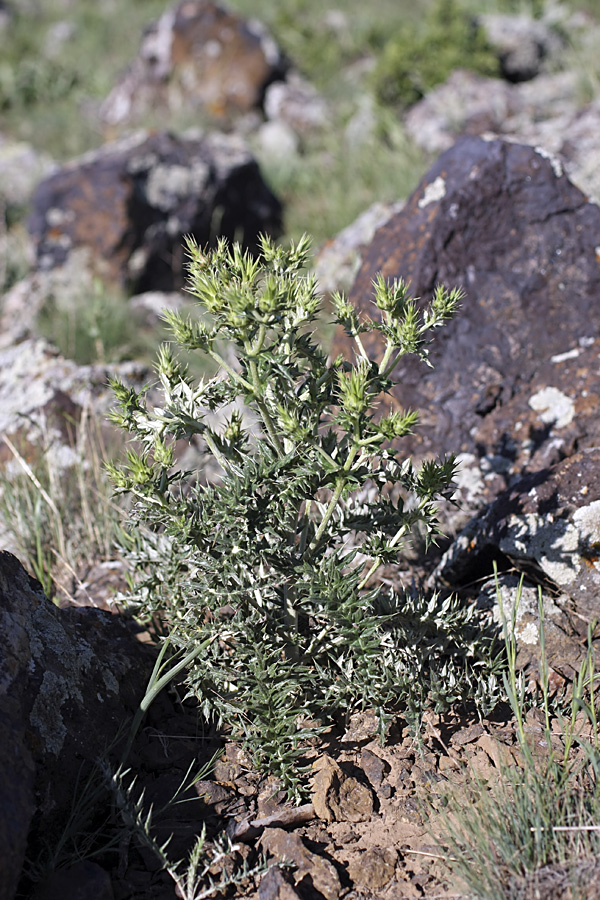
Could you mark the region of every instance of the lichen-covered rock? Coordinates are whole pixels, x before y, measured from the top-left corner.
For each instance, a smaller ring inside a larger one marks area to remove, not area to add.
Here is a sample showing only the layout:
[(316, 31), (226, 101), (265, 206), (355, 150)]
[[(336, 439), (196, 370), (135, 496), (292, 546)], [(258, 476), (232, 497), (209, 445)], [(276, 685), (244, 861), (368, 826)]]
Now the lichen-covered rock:
[(106, 146), (70, 163), (40, 183), (34, 195), (30, 229), (36, 244), (37, 265), (42, 270), (62, 265), (74, 248), (89, 248), (98, 273), (140, 292), (148, 290), (171, 290), (183, 283), (183, 236), (190, 233), (203, 245), (213, 243), (218, 235), (239, 240), (246, 248), (255, 249), (259, 233), (279, 234), (281, 227), (281, 205), (263, 181), (257, 164), (242, 139), (234, 135), (216, 134), (177, 137), (165, 133), (149, 134), (141, 133)]
[(586, 651), (585, 635), (586, 623), (575, 618), (574, 628), (573, 605), (568, 596), (559, 592), (545, 590), (542, 594), (542, 604), (540, 609), (539, 587), (531, 576), (521, 579), (520, 575), (503, 572), (486, 579), (478, 587), (476, 603), (480, 609), (489, 611), (500, 633), (504, 633), (504, 628), (517, 639), (517, 668), (531, 667), (532, 674), (537, 676), (540, 659), (540, 635), (543, 627), (546, 661), (551, 671), (552, 688), (560, 686), (561, 682), (556, 676), (560, 673), (560, 679), (572, 678), (573, 674), (578, 671)]
[(478, 18), (485, 31), (487, 39), (498, 55), (503, 76), (510, 82), (520, 82), (532, 79), (550, 62), (555, 62), (564, 48), (564, 44), (559, 32), (544, 22), (524, 15), (486, 14)]
[(600, 616), (600, 450), (597, 446), (576, 453), (548, 469), (530, 473), (501, 494), (466, 526), (447, 551), (436, 571), (434, 578), (458, 588), (490, 575), (492, 559), (509, 561), (522, 571), (528, 569), (536, 572), (559, 593), (568, 598), (568, 606), (587, 621)]
[(285, 123), (296, 133), (303, 134), (324, 127), (328, 121), (328, 112), (327, 105), (314, 86), (301, 77), (297, 72), (289, 72), (286, 79), (273, 82), (265, 91), (264, 110), (268, 119)]
[(512, 86), (500, 79), (482, 76), (470, 70), (456, 69), (444, 83), (435, 88), (409, 110), (405, 118), (407, 132), (417, 145), (428, 153), (437, 154), (449, 149), (460, 135), (471, 134), (475, 135), (487, 132), (500, 132), (507, 119), (518, 112), (518, 95)]
[(433, 90), (407, 113), (405, 120), (407, 132), (417, 145), (429, 153), (437, 154), (449, 149), (461, 135), (495, 135), (512, 141), (541, 147), (560, 158), (569, 177), (582, 191), (600, 198), (600, 183), (597, 142), (600, 113), (600, 104), (597, 99), (582, 108), (580, 79), (575, 71), (571, 70), (541, 74), (531, 81), (513, 85), (500, 79), (487, 78), (465, 70), (455, 70), (444, 83)]
[(349, 291), (360, 268), (363, 250), (371, 243), (378, 228), (404, 207), (404, 200), (391, 203), (376, 202), (340, 233), (320, 247), (314, 261), (314, 270), (318, 280), (320, 289), (325, 294), (332, 294), (336, 291)]
[[(600, 210), (567, 180), (556, 161), (528, 146), (465, 137), (436, 162), (402, 210), (379, 229), (366, 251), (350, 297), (359, 309), (371, 309), (372, 281), (379, 270), (386, 278), (405, 277), (415, 295), (427, 300), (437, 283), (463, 287), (467, 293), (461, 312), (440, 332), (432, 345), (430, 371), (412, 357), (405, 357), (400, 363), (400, 386), (393, 395), (396, 403), (423, 411), (418, 435), (404, 444), (417, 454), (453, 452), (480, 455), (475, 432), (494, 409), (504, 406), (533, 377), (539, 367), (597, 334), (600, 326), (600, 269), (597, 256)], [(351, 350), (347, 337), (338, 335), (333, 350)], [(374, 353), (381, 352), (376, 334), (365, 336)], [(556, 386), (551, 382), (541, 384), (530, 392)]]
[(7, 140), (0, 134), (0, 202), (10, 210), (19, 210), (27, 205), (30, 200), (36, 185), (40, 179), (47, 176), (56, 166), (48, 155), (38, 152), (32, 147), (26, 143)]
[(49, 303), (59, 312), (76, 311), (79, 305), (85, 303), (86, 298), (94, 296), (94, 284), (97, 279), (94, 270), (92, 255), (89, 248), (83, 247), (71, 251), (64, 264), (47, 271), (35, 270), (35, 252), (32, 239), (28, 235), (28, 270), (26, 275), (11, 286), (1, 299), (0, 314), (0, 348), (6, 348), (30, 339), (38, 338), (37, 318), (44, 307)]
[(567, 135), (561, 130), (565, 123), (574, 120), (580, 112), (577, 74), (571, 70), (541, 75), (531, 82), (513, 85), (499, 79), (482, 76), (469, 70), (457, 69), (447, 79), (411, 108), (405, 119), (407, 131), (416, 144), (431, 153), (439, 153), (449, 148), (460, 135), (490, 132), (534, 145), (541, 143), (554, 152), (558, 152)]
[(284, 76), (287, 66), (285, 58), (264, 27), (255, 20), (244, 20), (220, 5), (206, 0), (184, 0), (169, 9), (146, 29), (138, 56), (103, 104), (100, 117), (110, 127), (139, 123), (148, 113), (201, 109), (218, 118), (249, 111), (260, 106), (267, 86)]
[[(137, 363), (124, 363), (117, 366), (81, 366), (63, 357), (43, 339), (25, 341), (0, 350), (0, 433), (11, 438), (21, 454), (30, 460), (30, 452), (53, 446), (53, 461), (59, 469), (61, 460), (66, 467), (74, 462), (73, 440), (75, 430), (83, 409), (89, 414), (103, 414), (114, 405), (114, 396), (108, 385), (109, 378), (114, 375), (139, 386), (147, 382), (151, 373), (147, 366)], [(0, 463), (12, 459), (12, 454), (4, 444), (0, 444)]]
[(129, 723), (143, 695), (156, 656), (151, 649), (137, 641), (123, 621), (109, 613), (90, 609), (58, 609), (43, 594), (40, 585), (27, 575), (17, 559), (7, 552), (0, 552), (0, 628), (3, 638), (0, 654), (0, 720), (2, 724), (2, 769), (0, 815), (0, 898), (12, 900), (24, 857), (27, 841), (33, 834), (58, 835), (71, 809), (76, 784), (88, 763), (94, 762)]

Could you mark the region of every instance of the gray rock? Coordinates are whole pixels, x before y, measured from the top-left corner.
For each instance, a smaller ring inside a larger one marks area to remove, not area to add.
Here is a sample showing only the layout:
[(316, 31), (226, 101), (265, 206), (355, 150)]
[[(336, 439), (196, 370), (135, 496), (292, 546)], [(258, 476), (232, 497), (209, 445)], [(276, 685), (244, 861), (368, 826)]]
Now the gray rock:
[(487, 39), (499, 56), (503, 77), (512, 83), (530, 80), (540, 73), (543, 67), (559, 56), (565, 45), (557, 32), (541, 20), (536, 20), (524, 15), (484, 14), (478, 18), (485, 31)]
[[(23, 453), (43, 443), (46, 448), (53, 446), (53, 463), (56, 467), (72, 465), (76, 458), (72, 432), (84, 408), (89, 412), (101, 415), (114, 405), (114, 396), (108, 385), (109, 377), (113, 374), (140, 387), (150, 379), (150, 372), (147, 366), (137, 363), (125, 363), (114, 366), (81, 366), (63, 357), (46, 341), (32, 339), (0, 350), (0, 434), (10, 436)], [(4, 444), (0, 444), (0, 461), (6, 462), (12, 459), (12, 455)]]
[[(51, 302), (60, 313), (75, 312), (80, 305), (85, 303), (86, 298), (94, 295), (94, 279), (98, 276), (94, 274), (91, 251), (83, 246), (71, 252), (64, 264), (49, 271), (34, 271), (11, 286), (1, 299), (0, 314), (0, 348), (6, 348), (29, 339), (37, 338), (36, 319), (46, 303)], [(35, 268), (35, 250), (32, 239), (28, 236), (24, 256), (30, 270)], [(13, 233), (14, 229), (8, 233), (7, 238)]]
[(552, 669), (570, 676), (577, 670), (585, 652), (580, 635), (574, 631), (569, 620), (569, 598), (565, 595), (543, 591), (540, 604), (540, 588), (531, 578), (522, 580), (518, 575), (503, 573), (486, 581), (481, 585), (476, 601), (478, 607), (491, 612), (492, 618), (501, 633), (515, 636), (517, 643), (517, 668), (533, 667), (534, 674), (540, 655), (540, 635), (543, 627), (547, 662)]
[(258, 146), (257, 150), (263, 163), (268, 167), (272, 165), (287, 165), (297, 157), (299, 148), (299, 140), (295, 131), (284, 121), (277, 120), (264, 122), (257, 130), (255, 139)]
[(600, 565), (598, 561), (598, 547), (600, 543), (600, 450), (596, 447), (576, 454), (546, 470), (529, 473), (504, 492), (469, 523), (447, 552), (437, 571), (439, 578), (455, 585), (464, 584), (482, 576), (481, 568), (489, 565), (491, 549), (496, 549), (498, 558), (504, 557), (522, 567), (531, 565), (559, 590), (568, 596), (579, 613), (585, 617), (598, 618), (600, 610)]
[(362, 261), (362, 252), (372, 240), (378, 228), (382, 226), (394, 215), (400, 212), (404, 205), (404, 200), (389, 204), (375, 203), (364, 212), (350, 225), (320, 248), (314, 260), (314, 268), (322, 293), (330, 294), (339, 291), (347, 292), (352, 285)]
[[(470, 521), (449, 547), (430, 579), (430, 586), (451, 585), (453, 590), (464, 591), (471, 585), (483, 583), (478, 600), (480, 605), (492, 609), (497, 623), (502, 619), (492, 572), (492, 560), (502, 569), (510, 568), (527, 574), (525, 589), (516, 613), (516, 634), (520, 652), (520, 664), (531, 663), (539, 657), (540, 617), (538, 607), (538, 585), (543, 585), (543, 604), (548, 660), (552, 668), (573, 673), (584, 655), (587, 623), (600, 617), (600, 564), (598, 554), (600, 543), (600, 449), (593, 447), (577, 453), (551, 467), (528, 474), (502, 493)], [(518, 578), (503, 573), (498, 584), (505, 603), (505, 616), (509, 622), (515, 612)]]
[(295, 72), (289, 72), (285, 80), (276, 81), (266, 88), (264, 102), (264, 108), (267, 118), (273, 121), (283, 122), (299, 135), (303, 135), (311, 131), (325, 127), (329, 119), (327, 104), (312, 85)]
[(444, 84), (433, 90), (407, 113), (405, 123), (408, 134), (426, 152), (436, 154), (449, 149), (460, 135), (498, 136), (511, 141), (538, 147), (557, 157), (572, 181), (583, 191), (594, 197), (600, 197), (600, 169), (597, 139), (600, 115), (600, 103), (597, 99), (581, 109), (580, 102), (580, 78), (574, 70), (542, 74), (531, 81), (520, 84), (509, 84), (499, 79), (490, 79), (465, 70), (455, 70)]
[(8, 140), (0, 137), (0, 206), (17, 210), (27, 206), (30, 201), (36, 186), (42, 178), (46, 177), (58, 167), (47, 154), (40, 153), (26, 143)]
[(500, 79), (486, 78), (468, 70), (459, 69), (454, 71), (444, 83), (431, 91), (426, 97), (411, 108), (405, 118), (407, 132), (417, 145), (428, 153), (437, 154), (450, 148), (461, 134), (479, 134), (487, 132), (499, 132), (507, 118), (518, 111), (518, 98), (513, 88)]

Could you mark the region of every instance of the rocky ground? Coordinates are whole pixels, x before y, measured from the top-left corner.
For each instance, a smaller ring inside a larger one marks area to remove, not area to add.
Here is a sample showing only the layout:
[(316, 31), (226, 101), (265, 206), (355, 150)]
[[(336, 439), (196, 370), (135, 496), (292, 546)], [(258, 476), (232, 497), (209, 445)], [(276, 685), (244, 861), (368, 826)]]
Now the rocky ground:
[[(422, 410), (422, 426), (406, 447), (416, 459), (449, 451), (458, 454), (457, 505), (441, 509), (446, 538), (435, 553), (384, 573), (388, 580), (456, 594), (500, 621), (497, 588), (511, 611), (521, 574), (526, 579), (515, 625), (520, 663), (535, 680), (540, 654), (538, 591), (541, 587), (552, 691), (568, 687), (585, 657), (588, 629), (600, 611), (600, 498), (598, 428), (600, 329), (600, 220), (597, 154), (598, 100), (581, 93), (581, 74), (566, 65), (564, 34), (596, 34), (592, 20), (578, 13), (553, 26), (550, 14), (542, 21), (487, 22), (503, 62), (505, 78), (489, 79), (459, 70), (406, 113), (402, 124), (426, 153), (439, 156), (409, 198), (375, 206), (318, 253), (314, 265), (324, 292), (343, 287), (359, 309), (367, 303), (375, 273), (411, 279), (413, 294), (427, 300), (438, 282), (465, 288), (464, 308), (433, 346), (431, 372), (404, 364), (403, 387), (389, 402)], [(282, 208), (256, 160), (302, 153), (307, 136), (327, 123), (327, 103), (290, 63), (264, 29), (198, 1), (170, 8), (145, 34), (139, 51), (98, 112), (108, 143), (63, 167), (19, 144), (0, 158), (0, 185), (4, 206), (14, 211), (31, 202), (29, 237), (10, 227), (0, 237), (6, 252), (0, 323), (0, 459), (10, 483), (39, 477), (38, 462), (52, 460), (45, 496), (82, 463), (78, 434), (112, 402), (106, 379), (116, 374), (139, 386), (154, 377), (146, 362), (76, 364), (39, 337), (39, 314), (45, 307), (64, 312), (106, 283), (119, 290), (130, 319), (151, 336), (162, 306), (183, 307), (181, 239), (191, 232), (203, 243), (222, 233), (255, 247), (258, 232), (282, 233)], [(208, 731), (193, 706), (174, 688), (153, 703), (128, 759), (131, 804), (144, 793), (144, 809), (154, 804), (158, 845), (173, 833), (169, 856), (179, 860), (204, 825), (209, 848), (221, 833), (237, 847), (208, 873), (216, 880), (244, 864), (258, 870), (225, 894), (263, 900), (457, 898), (467, 895), (452, 875), (440, 809), (446, 791), (464, 791), (475, 775), (495, 790), (503, 767), (523, 763), (513, 712), (505, 706), (483, 721), (470, 709), (425, 717), (420, 747), (399, 718), (382, 747), (367, 713), (326, 734), (306, 753), (313, 784), (300, 807), (289, 804), (276, 782), (253, 771), (241, 748)], [(96, 762), (103, 751), (115, 770), (123, 744), (110, 744), (131, 722), (156, 658), (146, 636), (122, 621), (113, 593), (123, 589), (123, 563), (108, 553), (77, 568), (62, 565), (58, 609), (8, 552), (0, 556), (1, 619), (5, 642), (0, 657), (1, 758), (5, 776), (0, 792), (0, 900), (98, 897), (107, 900), (174, 897), (175, 883), (147, 842), (134, 837), (95, 855), (134, 808), (109, 802)], [(208, 133), (130, 133), (151, 109), (160, 116), (202, 107), (227, 125)], [(571, 874), (558, 866), (497, 896), (566, 900), (573, 896)], [(190, 802), (159, 813), (191, 766), (207, 763), (221, 749), (213, 769), (188, 794)], [(2, 515), (3, 547), (23, 553), (23, 523), (16, 504)], [(524, 723), (536, 755), (547, 754), (541, 718), (534, 709)], [(591, 861), (584, 873), (589, 897), (598, 896), (598, 866)], [(63, 828), (74, 797), (77, 814), (92, 812), (67, 834)], [(215, 62), (214, 46), (220, 42), (225, 59), (236, 58), (237, 76)], [(55, 511), (45, 498), (42, 506), (46, 530), (56, 527)], [(550, 724), (558, 754), (565, 734), (557, 717)], [(344, 335), (333, 335), (333, 352), (349, 351)], [(9, 271), (18, 242), (24, 272)], [(371, 122), (363, 107), (354, 131)], [(57, 854), (42, 871), (48, 843)], [(116, 440), (103, 424), (104, 440)]]

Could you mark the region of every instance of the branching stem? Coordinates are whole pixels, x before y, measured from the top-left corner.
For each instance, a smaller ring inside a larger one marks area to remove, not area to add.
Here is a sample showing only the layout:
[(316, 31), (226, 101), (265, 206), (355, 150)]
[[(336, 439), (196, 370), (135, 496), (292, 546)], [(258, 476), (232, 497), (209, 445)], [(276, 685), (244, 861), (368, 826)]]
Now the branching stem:
[(234, 381), (242, 387), (246, 391), (253, 392), (253, 386), (229, 365), (218, 352), (217, 352), (209, 348), (208, 353), (214, 361), (226, 371)]
[(256, 362), (252, 357), (249, 361), (249, 368), (252, 379), (252, 392), (264, 424), (273, 446), (280, 458), (285, 457), (285, 449), (280, 439), (275, 425), (262, 396), (261, 386)]
[(322, 520), (308, 549), (309, 554), (315, 551), (326, 529), (328, 524), (336, 509), (347, 482), (347, 475), (350, 471), (358, 450), (358, 446), (354, 445), (350, 450), (345, 464), (341, 474), (336, 481), (336, 485)]

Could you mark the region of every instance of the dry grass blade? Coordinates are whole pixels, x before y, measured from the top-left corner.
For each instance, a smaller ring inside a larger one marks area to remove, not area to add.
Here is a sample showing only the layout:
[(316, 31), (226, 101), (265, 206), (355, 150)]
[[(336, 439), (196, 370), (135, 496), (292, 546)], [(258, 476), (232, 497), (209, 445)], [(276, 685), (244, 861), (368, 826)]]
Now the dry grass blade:
[(40, 582), (48, 596), (54, 597), (58, 592), (69, 603), (76, 593), (85, 593), (86, 574), (93, 566), (122, 556), (122, 550), (118, 549), (123, 513), (123, 502), (115, 503), (112, 488), (104, 469), (103, 458), (108, 454), (102, 438), (100, 423), (87, 404), (83, 408), (78, 422), (72, 425), (72, 441), (59, 443), (41, 426), (33, 458), (26, 459), (12, 438), (6, 435), (2, 437), (13, 458), (12, 468), (0, 471), (0, 509), (4, 526), (11, 539), (16, 553)]
[(63, 526), (60, 512), (55, 502), (42, 485), (30, 466), (17, 449), (8, 436), (4, 435), (2, 439), (25, 474), (30, 480), (54, 515), (58, 539), (58, 546), (57, 551), (62, 556), (66, 556), (66, 549)]
[[(558, 900), (589, 897), (580, 875), (600, 853), (600, 789), (598, 775), (600, 768), (600, 744), (596, 719), (595, 682), (597, 678), (592, 647), (593, 625), (588, 630), (588, 652), (573, 685), (571, 698), (564, 709), (551, 711), (548, 666), (545, 653), (543, 604), (540, 590), (539, 601), (540, 627), (540, 672), (541, 700), (521, 689), (516, 664), (515, 618), (518, 599), (513, 612), (513, 622), (505, 624), (509, 669), (505, 684), (516, 726), (516, 734), (521, 762), (518, 767), (499, 760), (497, 783), (488, 784), (471, 772), (459, 793), (450, 789), (441, 813), (444, 830), (441, 844), (453, 854), (446, 857), (450, 868), (468, 888), (472, 896), (488, 900), (525, 900), (541, 897)], [(534, 752), (526, 724), (526, 712), (537, 705), (546, 724), (541, 736), (548, 751), (542, 758)], [(553, 745), (552, 716), (558, 716), (563, 734), (563, 745)], [(580, 725), (583, 716), (588, 727)]]

